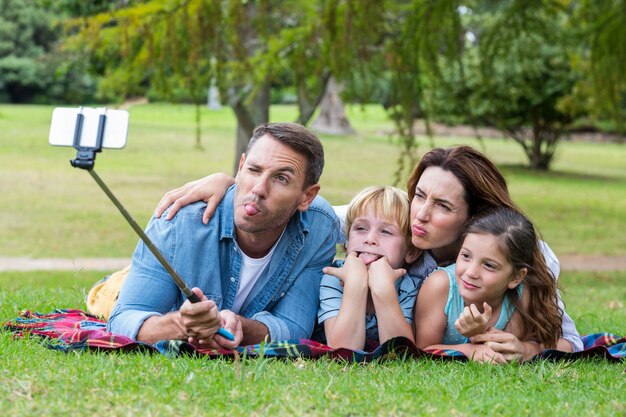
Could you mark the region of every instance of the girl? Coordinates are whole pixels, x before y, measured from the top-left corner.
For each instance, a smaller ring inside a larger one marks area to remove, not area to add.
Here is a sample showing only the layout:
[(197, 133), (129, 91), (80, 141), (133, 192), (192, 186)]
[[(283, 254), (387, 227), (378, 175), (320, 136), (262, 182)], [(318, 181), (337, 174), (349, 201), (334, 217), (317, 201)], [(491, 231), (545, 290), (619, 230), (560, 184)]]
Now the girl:
[(511, 333), (522, 341), (534, 341), (542, 348), (555, 348), (561, 335), (562, 310), (558, 307), (556, 282), (547, 269), (533, 225), (529, 220), (517, 211), (510, 208), (497, 208), (476, 218), (468, 227), (455, 265), (438, 269), (426, 280), (419, 293), (415, 311), (416, 345), (425, 350), (442, 348), (458, 350), (474, 361), (503, 363), (508, 360), (500, 353), (490, 348), (489, 344), (471, 343), (472, 337), (487, 332), (492, 328)]
[(364, 348), (366, 342), (381, 343), (393, 337), (403, 336), (413, 340), (412, 323), (412, 312), (419, 284), (406, 274), (403, 267), (410, 243), (409, 214), (409, 202), (406, 192), (393, 187), (368, 187), (355, 196), (349, 205), (346, 218), (347, 256), (345, 262), (339, 261), (332, 267), (325, 267), (320, 289), (320, 304), (317, 321), (324, 326), (327, 344), (333, 347), (342, 347), (355, 350)]

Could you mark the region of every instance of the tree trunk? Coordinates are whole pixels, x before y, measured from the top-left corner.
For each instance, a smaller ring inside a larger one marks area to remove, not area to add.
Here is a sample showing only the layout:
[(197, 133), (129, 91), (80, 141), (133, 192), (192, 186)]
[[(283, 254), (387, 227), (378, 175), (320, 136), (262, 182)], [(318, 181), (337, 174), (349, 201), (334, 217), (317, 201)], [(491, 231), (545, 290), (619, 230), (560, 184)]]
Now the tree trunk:
[(343, 103), (339, 95), (342, 89), (341, 85), (336, 82), (332, 76), (326, 87), (326, 91), (320, 105), (320, 112), (318, 116), (311, 126), (312, 129), (318, 132), (333, 135), (339, 135), (352, 134), (355, 132), (346, 116)]
[(269, 121), (270, 93), (270, 86), (267, 81), (263, 86), (258, 89), (256, 94), (249, 103), (243, 103), (244, 97), (232, 106), (234, 112), (237, 118), (237, 128), (236, 139), (235, 156), (233, 172), (233, 177), (237, 173), (241, 156), (246, 150), (255, 127)]

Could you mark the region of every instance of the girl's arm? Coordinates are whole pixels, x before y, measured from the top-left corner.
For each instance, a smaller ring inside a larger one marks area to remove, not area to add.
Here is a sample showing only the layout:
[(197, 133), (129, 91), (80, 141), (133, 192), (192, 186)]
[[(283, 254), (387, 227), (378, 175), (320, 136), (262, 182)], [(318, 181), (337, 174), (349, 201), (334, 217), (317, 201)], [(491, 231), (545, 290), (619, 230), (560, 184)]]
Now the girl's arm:
[(449, 291), (449, 282), (447, 273), (443, 271), (436, 271), (427, 278), (419, 292), (415, 312), (416, 343), (417, 347), (424, 350), (441, 349), (451, 349), (461, 352), (470, 359), (481, 362), (505, 363), (506, 361), (502, 354), (493, 350), (490, 346), (470, 343), (451, 345), (442, 344), (447, 322), (447, 317), (445, 313), (445, 306), (447, 302)]
[(335, 276), (343, 282), (343, 296), (338, 314), (324, 321), (324, 328), (328, 345), (334, 348), (346, 348), (354, 350), (363, 349), (365, 344), (366, 322), (366, 311), (368, 291), (367, 267), (354, 253), (349, 253), (342, 268), (324, 268), (324, 273)]
[(442, 343), (447, 323), (447, 317), (445, 313), (445, 308), (448, 297), (449, 289), (449, 283), (446, 271), (436, 271), (429, 276), (424, 283), (419, 291), (414, 312), (415, 342), (417, 347), (423, 349), (429, 346)]
[[(490, 327), (487, 332), (471, 337), (471, 342), (485, 344), (495, 351), (501, 353), (507, 361), (526, 361), (531, 359), (546, 349), (544, 345), (532, 340), (521, 340), (522, 328), (521, 317), (516, 311), (511, 317), (503, 332)], [(557, 350), (572, 352), (572, 343), (561, 337), (557, 343)], [(525, 307), (528, 303), (528, 291), (522, 291), (522, 302)]]
[[(385, 256), (369, 265), (369, 288), (374, 305), (378, 328), (379, 340), (381, 344), (394, 337), (403, 336), (414, 342), (413, 331), (409, 322), (410, 316), (405, 318), (405, 313), (401, 307), (395, 285), (396, 281), (407, 273), (404, 269), (392, 269)], [(417, 291), (417, 285), (412, 288), (407, 289), (413, 293), (402, 292), (401, 296), (404, 303), (410, 303), (409, 312), (414, 302)], [(406, 291), (406, 288), (400, 288)]]
[(179, 209), (189, 204), (199, 201), (203, 201), (207, 202), (207, 206), (203, 215), (203, 223), (207, 224), (215, 209), (224, 196), (228, 188), (236, 181), (229, 175), (221, 173), (217, 173), (188, 183), (183, 186), (166, 193), (160, 201), (155, 211), (154, 216), (159, 218), (169, 206), (170, 208), (165, 220), (171, 220)]

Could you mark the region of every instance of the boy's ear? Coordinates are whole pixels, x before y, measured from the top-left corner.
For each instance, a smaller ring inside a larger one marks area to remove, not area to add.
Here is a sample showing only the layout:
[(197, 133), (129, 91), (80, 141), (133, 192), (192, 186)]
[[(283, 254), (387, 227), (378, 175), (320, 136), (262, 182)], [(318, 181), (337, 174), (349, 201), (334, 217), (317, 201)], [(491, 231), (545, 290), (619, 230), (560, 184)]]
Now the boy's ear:
[(528, 271), (527, 268), (521, 268), (520, 270), (515, 272), (514, 274), (514, 278), (508, 283), (508, 287), (509, 289), (513, 289), (517, 287), (523, 280), (527, 274)]
[(409, 247), (405, 256), (405, 261), (407, 264), (411, 264), (419, 258), (423, 251), (422, 250), (417, 248), (411, 244), (409, 244)]

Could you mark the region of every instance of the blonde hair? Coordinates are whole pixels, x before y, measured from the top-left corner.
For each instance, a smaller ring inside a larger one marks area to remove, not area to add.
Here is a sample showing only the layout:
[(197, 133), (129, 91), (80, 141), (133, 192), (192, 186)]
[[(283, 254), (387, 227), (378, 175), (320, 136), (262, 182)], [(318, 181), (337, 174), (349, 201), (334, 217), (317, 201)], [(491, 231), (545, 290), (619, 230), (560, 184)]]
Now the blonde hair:
[(411, 242), (410, 219), (410, 205), (407, 193), (399, 188), (388, 186), (372, 186), (362, 190), (353, 198), (349, 204), (346, 216), (346, 236), (348, 236), (352, 225), (355, 219), (371, 210), (375, 216), (379, 217), (396, 224), (405, 235), (407, 246)]

